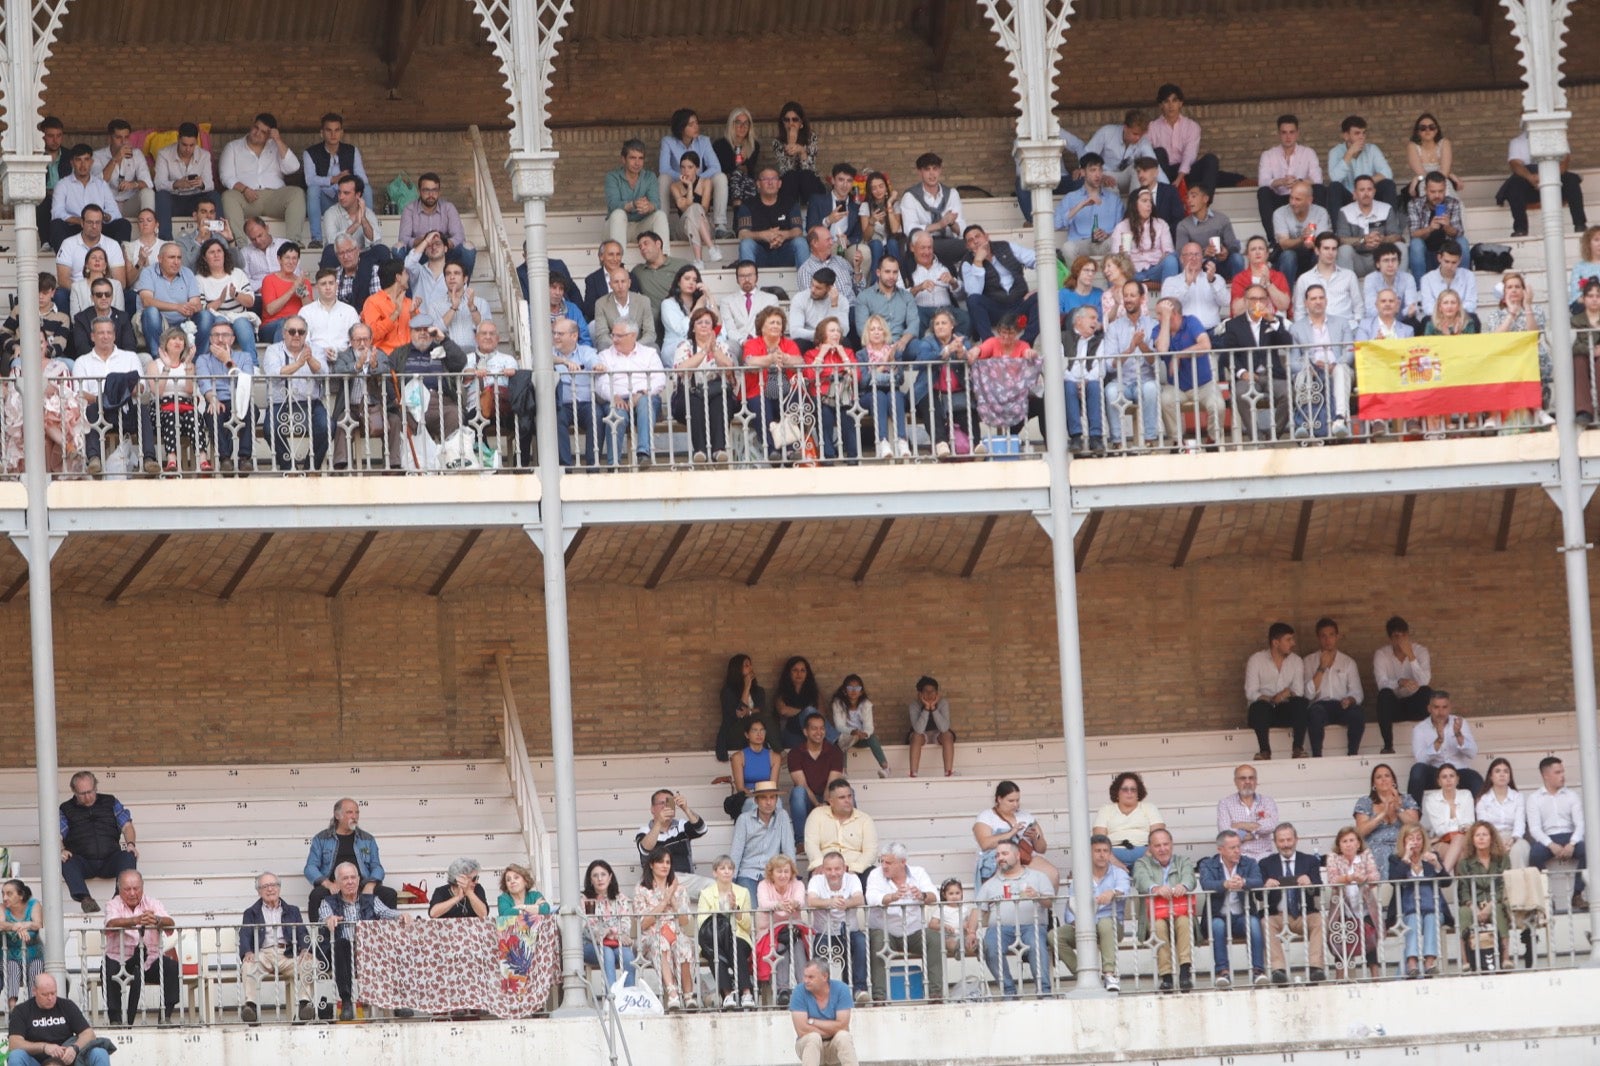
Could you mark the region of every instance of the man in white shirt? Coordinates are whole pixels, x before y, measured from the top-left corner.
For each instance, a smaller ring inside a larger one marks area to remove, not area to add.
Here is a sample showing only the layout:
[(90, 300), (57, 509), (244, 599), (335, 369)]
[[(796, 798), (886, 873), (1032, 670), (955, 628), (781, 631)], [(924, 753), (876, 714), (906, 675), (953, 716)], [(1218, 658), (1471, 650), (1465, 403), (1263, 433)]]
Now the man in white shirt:
[(1338, 238), (1332, 232), (1322, 232), (1315, 238), (1316, 262), (1310, 270), (1300, 275), (1295, 282), (1293, 302), (1295, 316), (1302, 316), (1306, 313), (1305, 296), (1307, 288), (1313, 284), (1321, 285), (1327, 295), (1328, 314), (1352, 322), (1359, 319), (1362, 300), (1359, 280), (1353, 271), (1338, 265), (1340, 246)]
[(103, 233), (106, 222), (105, 210), (96, 205), (87, 205), (82, 209), (80, 230), (57, 245), (56, 274), (59, 291), (68, 291), (73, 283), (83, 278), (83, 264), (90, 249), (99, 248), (105, 252), (112, 277), (125, 287), (136, 279), (128, 277), (125, 269), (126, 263), (122, 247), (115, 241), (107, 238)]
[[(91, 170), (112, 188), (121, 218), (133, 219), (141, 209), (155, 209), (154, 189), (150, 171), (144, 152), (131, 144), (132, 126), (126, 119), (114, 118), (107, 125), (107, 144), (94, 152)], [(111, 205), (101, 205), (109, 209)]]
[(1382, 754), (1394, 754), (1393, 721), (1418, 721), (1426, 717), (1432, 693), (1428, 686), (1431, 679), (1431, 657), (1426, 647), (1412, 640), (1406, 620), (1397, 614), (1386, 621), (1387, 644), (1376, 651), (1373, 657), (1373, 673), (1378, 692), (1377, 715), (1383, 742)]
[(1258, 772), (1252, 764), (1242, 764), (1235, 769), (1233, 779), (1236, 791), (1221, 798), (1217, 803), (1216, 818), (1218, 832), (1233, 830), (1238, 834), (1241, 845), (1241, 853), (1257, 861), (1266, 858), (1273, 850), (1273, 834), (1279, 820), (1278, 807), (1273, 799), (1257, 791)]
[(1288, 202), (1291, 190), (1296, 182), (1303, 181), (1312, 185), (1312, 199), (1320, 205), (1324, 199), (1323, 177), (1321, 165), (1316, 153), (1308, 147), (1298, 144), (1298, 118), (1292, 114), (1283, 114), (1277, 120), (1279, 145), (1268, 149), (1261, 154), (1258, 165), (1258, 206), (1264, 231), (1273, 232), (1272, 218), (1277, 209)]
[[(1533, 166), (1528, 135), (1524, 130), (1509, 141), (1507, 160), (1511, 172), (1496, 194), (1494, 203), (1507, 205), (1512, 215), (1512, 238), (1526, 236), (1528, 232), (1527, 205), (1539, 199), (1537, 172)], [(1587, 227), (1585, 206), (1581, 187), (1582, 177), (1570, 169), (1570, 153), (1559, 162), (1562, 201), (1568, 206), (1576, 232), (1582, 234)]]
[(1172, 297), (1180, 301), (1185, 315), (1193, 316), (1207, 329), (1212, 329), (1219, 325), (1229, 308), (1229, 293), (1227, 285), (1219, 275), (1215, 261), (1205, 259), (1201, 245), (1190, 241), (1182, 246), (1179, 256), (1181, 272), (1168, 278), (1162, 283), (1160, 294), (1161, 298)]
[(850, 331), (850, 303), (838, 290), (835, 272), (826, 266), (813, 274), (805, 290), (791, 298), (788, 319), (788, 335), (804, 352), (815, 346), (815, 330), (820, 323), (830, 317), (837, 319), (845, 335)]
[(308, 330), (306, 343), (316, 352), (318, 359), (331, 366), (338, 354), (350, 346), (350, 330), (361, 318), (354, 308), (338, 300), (337, 271), (332, 268), (321, 268), (316, 272), (314, 284), (316, 300), (303, 306), (299, 313), (306, 323)]
[[(838, 851), (828, 851), (810, 876), (807, 886), (807, 901), (818, 938), (812, 954), (819, 954), (824, 947), (847, 954), (848, 964), (842, 977), (851, 983), (856, 1005), (865, 1005), (871, 1000), (868, 988), (867, 937), (860, 924), (860, 914), (865, 902), (864, 887), (858, 875), (848, 870), (843, 857)], [(776, 795), (776, 788), (763, 783), (757, 786), (758, 810), (764, 810), (759, 801), (764, 788), (770, 788), (769, 795)], [(774, 812), (773, 821), (787, 825), (788, 819)], [(755, 812), (748, 812), (739, 819), (748, 825)], [(740, 883), (755, 883), (748, 878)], [(736, 824), (736, 839), (740, 827)]]
[(900, 206), (905, 233), (910, 234), (920, 229), (927, 231), (934, 240), (937, 257), (953, 270), (967, 251), (962, 237), (966, 227), (959, 191), (942, 183), (942, 158), (935, 153), (927, 152), (918, 157), (915, 163), (921, 181), (903, 195)]
[(283, 141), (274, 116), (269, 113), (257, 114), (247, 135), (229, 143), (222, 151), (220, 165), (223, 210), (234, 232), (244, 232), (246, 215), (283, 218), (290, 239), (298, 240), (306, 220), (306, 199), (301, 190), (287, 187), (284, 178), (300, 170), (300, 163), (295, 154)]
[(1308, 701), (1308, 729), (1312, 758), (1322, 758), (1325, 729), (1329, 722), (1346, 727), (1348, 755), (1358, 755), (1364, 730), (1363, 695), (1358, 667), (1350, 656), (1338, 649), (1340, 634), (1336, 620), (1323, 616), (1314, 624), (1318, 648), (1304, 657), (1305, 690)]
[[(1103, 162), (1102, 185), (1107, 188), (1115, 187), (1121, 194), (1127, 195), (1136, 180), (1135, 161), (1141, 158), (1155, 158), (1156, 154), (1148, 136), (1149, 120), (1145, 111), (1139, 108), (1130, 108), (1125, 113), (1123, 122), (1104, 125), (1093, 134), (1080, 155), (1091, 153), (1098, 155)], [(1163, 171), (1160, 180), (1166, 181), (1167, 177)]]
[(1478, 304), (1478, 296), (1475, 274), (1470, 270), (1461, 268), (1462, 260), (1460, 245), (1455, 240), (1447, 240), (1438, 251), (1438, 267), (1424, 275), (1419, 285), (1419, 307), (1422, 317), (1431, 317), (1440, 294), (1447, 289), (1455, 291), (1460, 298), (1464, 313), (1475, 317)]
[[(1290, 326), (1289, 370), (1293, 393), (1293, 437), (1298, 440), (1325, 436), (1337, 439), (1350, 437), (1350, 397), (1354, 373), (1354, 328), (1352, 319), (1330, 313), (1328, 294), (1320, 281), (1314, 281), (1304, 289), (1304, 312)], [(1302, 277), (1316, 278), (1315, 273)]]
[(1386, 243), (1398, 243), (1405, 239), (1401, 215), (1390, 204), (1377, 198), (1377, 187), (1370, 175), (1361, 175), (1354, 182), (1354, 201), (1346, 204), (1334, 215), (1334, 231), (1340, 242), (1338, 261), (1340, 266), (1353, 270), (1358, 278), (1363, 278), (1375, 271), (1377, 251)]
[(244, 223), (243, 232), (246, 242), (241, 246), (240, 265), (250, 279), (253, 291), (260, 292), (262, 280), (266, 275), (279, 270), (278, 253), (287, 240), (273, 236), (266, 224), (260, 217), (252, 216)]
[(1010, 954), (1014, 946), (1021, 945), (1021, 963), (1027, 963), (1035, 975), (1037, 995), (1044, 996), (1050, 993), (1051, 961), (1045, 941), (1053, 887), (1045, 874), (1022, 866), (1017, 843), (1007, 840), (999, 843), (995, 849), (997, 867), (995, 875), (981, 885), (976, 896), (976, 905), (969, 914), (966, 933), (967, 949), (975, 954), (980, 942), (978, 928), (981, 921), (987, 926), (981, 937), (982, 955), (993, 977), (999, 981), (1004, 999), (1018, 999), (1017, 981), (1012, 972)]
[(937, 887), (924, 868), (910, 865), (905, 844), (889, 842), (880, 847), (877, 866), (868, 873), (865, 889), (865, 900), (868, 910), (871, 986), (873, 1001), (882, 1003), (888, 1000), (888, 973), (885, 955), (886, 948), (919, 958), (923, 963), (925, 992), (931, 1001), (941, 1002), (944, 991), (944, 946), (941, 931), (927, 929), (924, 908), (938, 904)]
[(955, 302), (964, 296), (963, 279), (936, 259), (933, 240), (925, 231), (920, 231), (910, 238), (912, 268), (906, 286), (918, 308), (920, 331), (926, 333), (934, 313), (941, 309), (949, 309), (956, 319), (958, 331), (966, 335), (970, 327), (970, 319), (965, 309)]
[(114, 191), (92, 168), (94, 151), (89, 145), (79, 143), (68, 152), (71, 173), (60, 178), (53, 193), (49, 238), (52, 248), (61, 249), (67, 239), (81, 230), (83, 210), (92, 203), (108, 213), (103, 228), (105, 235), (116, 241), (124, 242), (132, 239), (132, 227), (127, 219), (109, 217), (116, 197)]
[(1267, 648), (1254, 653), (1247, 663), (1245, 683), (1248, 722), (1258, 739), (1257, 762), (1272, 759), (1270, 732), (1271, 727), (1290, 727), (1293, 734), (1293, 758), (1300, 759), (1307, 757), (1304, 745), (1308, 722), (1302, 662), (1295, 654), (1295, 629), (1286, 623), (1276, 622), (1269, 627)]
[[(332, 366), (306, 343), (307, 327), (305, 319), (297, 314), (285, 320), (280, 340), (267, 348), (260, 367), (268, 383), (268, 432), (277, 470), (322, 469), (329, 445), (329, 420), (322, 398), (324, 379)], [(310, 436), (312, 443), (311, 456), (296, 462), (291, 453), (291, 437), (297, 431)]]
[[(339, 178), (336, 184), (336, 202), (323, 213), (319, 227), (325, 235), (330, 245), (338, 238), (347, 237), (356, 243), (359, 250), (364, 251), (382, 244), (381, 223), (377, 215), (365, 204), (366, 183), (360, 176), (351, 174)], [(335, 260), (332, 247), (325, 247), (322, 265), (331, 266)]]
[(638, 342), (638, 325), (629, 318), (621, 318), (610, 326), (611, 346), (600, 352), (595, 387), (595, 398), (609, 405), (618, 416), (617, 424), (610, 429), (610, 457), (613, 465), (624, 466), (627, 460), (629, 431), (631, 426), (638, 469), (650, 469), (654, 452), (653, 429), (659, 415), (667, 378), (656, 350)]
[(1554, 755), (1542, 759), (1539, 766), (1543, 787), (1529, 795), (1527, 802), (1528, 834), (1532, 841), (1529, 853), (1529, 865), (1543, 870), (1552, 859), (1572, 859), (1578, 866), (1572, 899), (1572, 910), (1587, 911), (1584, 876), (1586, 859), (1584, 815), (1579, 797), (1565, 786), (1565, 774), (1563, 761)]
[(171, 225), (174, 215), (193, 215), (200, 202), (210, 202), (220, 214), (220, 194), (216, 191), (211, 152), (199, 146), (199, 128), (194, 122), (183, 122), (178, 128), (178, 139), (157, 152), (154, 179), (154, 207), (159, 225), (159, 235), (164, 240), (172, 239)]
[(1442, 690), (1432, 690), (1428, 708), (1428, 718), (1414, 726), (1412, 741), (1413, 764), (1410, 772), (1407, 790), (1420, 805), (1424, 793), (1436, 787), (1439, 767), (1449, 764), (1457, 770), (1460, 788), (1470, 795), (1476, 795), (1483, 785), (1482, 776), (1468, 765), (1476, 757), (1478, 749), (1471, 726), (1464, 717), (1452, 714), (1450, 695)]
[(777, 298), (759, 287), (759, 269), (753, 261), (741, 260), (733, 264), (738, 291), (723, 298), (721, 304), (722, 339), (736, 357), (744, 342), (754, 336), (754, 319), (763, 309), (777, 305)]
[[(103, 418), (108, 431), (115, 431), (125, 439), (134, 439), (142, 453), (144, 473), (153, 475), (160, 472), (156, 456), (156, 429), (152, 404), (139, 402), (138, 391), (142, 365), (137, 353), (116, 347), (116, 324), (108, 317), (95, 320), (91, 326), (92, 350), (77, 358), (74, 371), (78, 392), (85, 402), (85, 422), (94, 428)], [(85, 437), (85, 452), (88, 474), (96, 477), (102, 473), (103, 434), (93, 428)], [(114, 379), (108, 387), (107, 378)]]

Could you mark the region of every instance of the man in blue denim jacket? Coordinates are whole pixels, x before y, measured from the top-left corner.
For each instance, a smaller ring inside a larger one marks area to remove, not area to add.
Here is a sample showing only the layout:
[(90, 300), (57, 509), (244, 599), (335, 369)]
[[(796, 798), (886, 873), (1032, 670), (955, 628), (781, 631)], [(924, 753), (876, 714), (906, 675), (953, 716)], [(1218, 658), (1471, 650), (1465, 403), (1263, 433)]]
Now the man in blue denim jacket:
[(379, 854), (379, 845), (372, 835), (358, 828), (360, 809), (356, 800), (346, 797), (336, 802), (328, 827), (312, 838), (303, 874), (312, 887), (306, 914), (319, 915), (322, 901), (339, 890), (333, 876), (338, 864), (345, 862), (354, 863), (359, 871), (361, 895), (374, 894), (390, 908), (397, 906), (396, 892), (382, 884), (385, 873)]

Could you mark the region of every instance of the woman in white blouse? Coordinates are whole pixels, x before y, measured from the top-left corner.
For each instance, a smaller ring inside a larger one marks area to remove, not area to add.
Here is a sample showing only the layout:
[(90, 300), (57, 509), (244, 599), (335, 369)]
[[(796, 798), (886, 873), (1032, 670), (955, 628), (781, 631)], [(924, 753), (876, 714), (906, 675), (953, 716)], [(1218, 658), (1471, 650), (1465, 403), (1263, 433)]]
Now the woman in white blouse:
[(1521, 868), (1527, 865), (1530, 846), (1526, 837), (1526, 802), (1515, 783), (1511, 765), (1505, 757), (1498, 757), (1489, 764), (1485, 785), (1474, 801), (1477, 818), (1491, 825), (1499, 836), (1502, 847), (1507, 848), (1512, 868)]
[(1473, 800), (1470, 794), (1458, 788), (1458, 773), (1448, 762), (1439, 768), (1437, 782), (1439, 787), (1424, 794), (1422, 806), (1422, 824), (1446, 871), (1451, 873), (1468, 846), (1466, 831), (1476, 819)]

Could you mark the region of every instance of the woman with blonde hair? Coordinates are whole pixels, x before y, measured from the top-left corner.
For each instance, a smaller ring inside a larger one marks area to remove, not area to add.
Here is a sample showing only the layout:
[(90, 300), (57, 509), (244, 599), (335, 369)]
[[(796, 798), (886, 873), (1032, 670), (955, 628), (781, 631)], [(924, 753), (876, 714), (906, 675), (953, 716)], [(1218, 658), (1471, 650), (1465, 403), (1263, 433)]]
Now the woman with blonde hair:
[(1541, 403), (1540, 407), (1499, 411), (1498, 419), (1492, 414), (1483, 421), (1486, 429), (1499, 429), (1503, 432), (1520, 432), (1539, 425), (1549, 425), (1553, 421), (1545, 411), (1550, 407), (1553, 364), (1544, 334), (1546, 323), (1544, 311), (1535, 305), (1531, 288), (1522, 272), (1508, 270), (1503, 273), (1499, 286), (1501, 297), (1497, 306), (1491, 309), (1484, 318), (1484, 333), (1537, 332), (1538, 356), (1541, 385)]
[[(760, 145), (754, 133), (754, 122), (750, 109), (738, 105), (728, 115), (725, 135), (713, 141), (713, 149), (722, 170), (728, 177), (728, 200), (734, 215), (742, 202), (754, 199), (758, 192), (754, 176), (760, 155)], [(725, 235), (719, 232), (716, 236), (720, 239)]]
[(714, 880), (702, 890), (698, 900), (698, 939), (701, 954), (715, 975), (724, 1009), (754, 1007), (754, 968), (752, 964), (752, 902), (749, 889), (735, 882), (736, 865), (730, 855), (720, 855), (712, 865)]
[(764, 979), (770, 974), (779, 1008), (787, 1007), (792, 991), (809, 959), (809, 929), (805, 924), (807, 900), (805, 889), (792, 858), (781, 853), (772, 857), (767, 863), (756, 893), (757, 976)]
[[(1404, 934), (1405, 978), (1434, 977), (1438, 972), (1439, 936), (1441, 899), (1439, 879), (1446, 874), (1437, 854), (1427, 847), (1426, 834), (1420, 824), (1402, 828), (1395, 854), (1390, 857), (1388, 880), (1399, 882), (1396, 892)], [(1418, 969), (1419, 954), (1424, 968)]]

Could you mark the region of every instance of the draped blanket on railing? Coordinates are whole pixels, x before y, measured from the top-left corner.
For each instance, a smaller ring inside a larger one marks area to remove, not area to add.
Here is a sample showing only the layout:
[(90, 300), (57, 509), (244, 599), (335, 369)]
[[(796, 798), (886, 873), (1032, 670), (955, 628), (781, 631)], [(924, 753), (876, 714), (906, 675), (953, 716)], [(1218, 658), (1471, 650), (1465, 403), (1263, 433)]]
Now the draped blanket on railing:
[(362, 922), (357, 931), (356, 958), (362, 998), (374, 1006), (430, 1013), (477, 1010), (502, 1018), (524, 1018), (543, 1013), (559, 973), (559, 937), (554, 916), (522, 914), (500, 919), (457, 919), (416, 922)]

